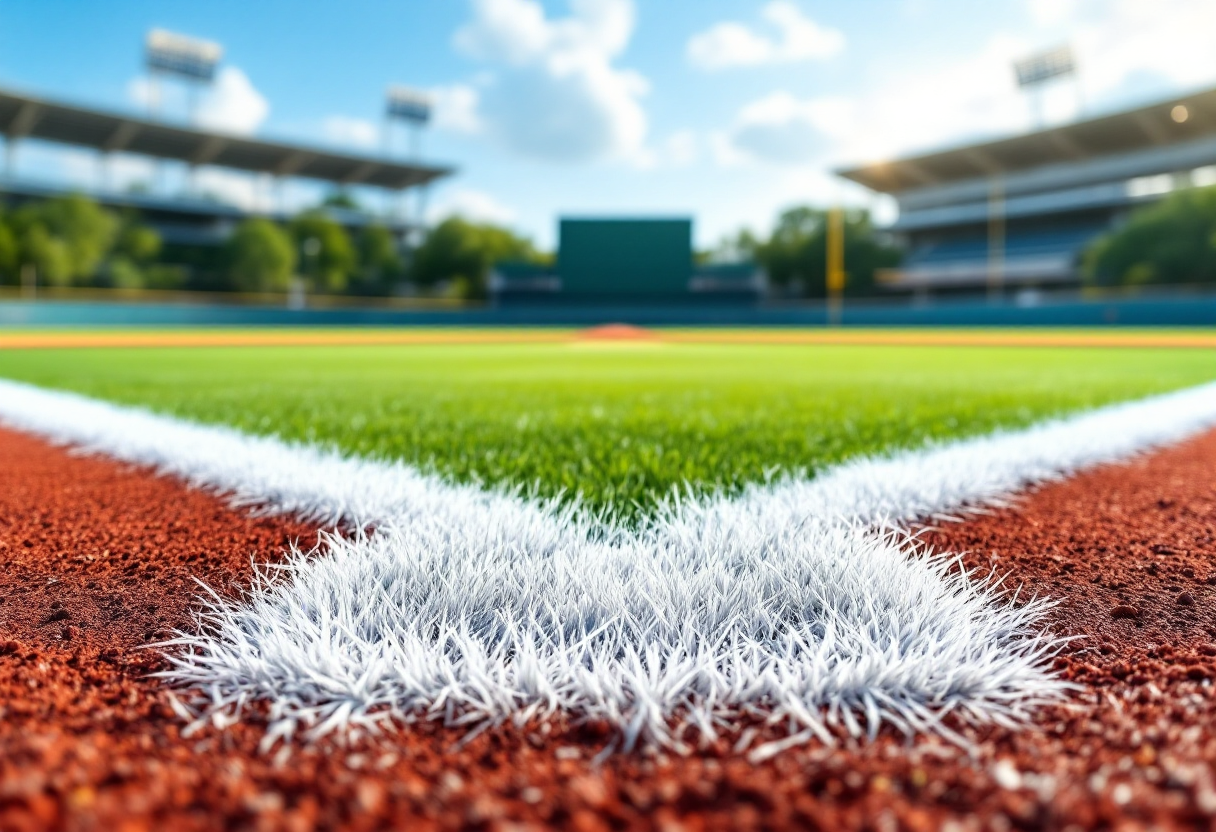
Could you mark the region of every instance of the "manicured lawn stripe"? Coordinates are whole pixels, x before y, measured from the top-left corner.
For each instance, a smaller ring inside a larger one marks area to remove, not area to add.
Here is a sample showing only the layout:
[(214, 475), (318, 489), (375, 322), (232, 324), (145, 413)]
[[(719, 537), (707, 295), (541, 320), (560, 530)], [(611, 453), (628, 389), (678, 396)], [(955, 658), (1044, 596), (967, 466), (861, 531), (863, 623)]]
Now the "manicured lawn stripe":
[(546, 496), (581, 494), (588, 505), (635, 521), (677, 488), (736, 490), (781, 472), (814, 471), (853, 457), (1031, 423), (1041, 418), (1200, 383), (1216, 377), (1216, 361), (1203, 349), (969, 348), (680, 344), (499, 344), (453, 345), (9, 351), (0, 354), (0, 374), (251, 432), (334, 446), (367, 457), (399, 459), (463, 482), (519, 485)]

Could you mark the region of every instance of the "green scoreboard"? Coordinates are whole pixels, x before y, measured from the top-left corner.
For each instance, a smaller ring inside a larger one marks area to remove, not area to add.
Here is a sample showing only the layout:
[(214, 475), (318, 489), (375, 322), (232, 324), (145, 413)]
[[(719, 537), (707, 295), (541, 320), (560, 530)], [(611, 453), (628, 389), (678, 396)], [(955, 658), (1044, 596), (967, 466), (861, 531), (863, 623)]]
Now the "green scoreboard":
[(687, 296), (693, 272), (692, 219), (612, 219), (564, 218), (560, 220), (557, 269), (561, 282), (561, 295), (571, 298), (616, 297), (638, 299)]

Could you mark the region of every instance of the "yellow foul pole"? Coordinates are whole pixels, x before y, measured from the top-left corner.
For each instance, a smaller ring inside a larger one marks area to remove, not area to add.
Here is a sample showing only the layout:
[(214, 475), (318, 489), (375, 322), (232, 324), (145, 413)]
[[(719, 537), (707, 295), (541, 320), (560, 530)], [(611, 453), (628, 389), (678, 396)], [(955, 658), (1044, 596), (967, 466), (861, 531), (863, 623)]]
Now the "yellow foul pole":
[(827, 221), (826, 260), (826, 282), (828, 321), (830, 325), (838, 325), (841, 320), (843, 292), (846, 278), (844, 267), (844, 226), (842, 209), (837, 205), (829, 210)]

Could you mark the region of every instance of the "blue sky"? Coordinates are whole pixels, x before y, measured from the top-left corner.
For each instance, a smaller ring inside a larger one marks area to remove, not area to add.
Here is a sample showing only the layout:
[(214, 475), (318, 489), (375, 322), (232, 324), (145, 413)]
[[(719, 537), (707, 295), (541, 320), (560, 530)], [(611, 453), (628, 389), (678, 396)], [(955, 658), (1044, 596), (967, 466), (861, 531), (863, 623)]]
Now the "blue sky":
[[(218, 129), (377, 151), (385, 86), (398, 82), (430, 90), (437, 100), (436, 120), (423, 141), (427, 157), (459, 166), (460, 174), (430, 195), (431, 216), (457, 212), (511, 224), (548, 247), (560, 214), (693, 214), (702, 245), (744, 225), (763, 232), (783, 206), (840, 199), (868, 204), (888, 216), (892, 207), (832, 178), (831, 167), (1028, 127), (1032, 110), (1013, 85), (1011, 60), (1067, 41), (1077, 50), (1080, 84), (1062, 84), (1045, 96), (1047, 118), (1057, 120), (1216, 82), (1216, 4), (1208, 0), (861, 0), (845, 4), (808, 0), (411, 0), (146, 2), (133, 0), (0, 0), (0, 84), (36, 93), (119, 109), (146, 110), (147, 89), (141, 80), (141, 45), (148, 28), (159, 27), (217, 41), (225, 47), (224, 70), (197, 117)], [(22, 172), (87, 180), (96, 166), (84, 155), (30, 148), (19, 157)], [(208, 172), (208, 188), (255, 205), (265, 190), (234, 174)], [(184, 118), (184, 99), (167, 94), (161, 109), (167, 117)], [(130, 159), (118, 175), (147, 177), (141, 163)], [(289, 198), (306, 202), (316, 191), (301, 186)]]

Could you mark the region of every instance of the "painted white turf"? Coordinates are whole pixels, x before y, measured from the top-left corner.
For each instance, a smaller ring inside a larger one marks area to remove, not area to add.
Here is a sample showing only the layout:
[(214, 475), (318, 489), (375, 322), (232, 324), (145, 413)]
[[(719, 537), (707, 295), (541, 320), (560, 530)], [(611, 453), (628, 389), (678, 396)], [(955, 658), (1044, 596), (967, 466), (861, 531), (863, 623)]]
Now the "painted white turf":
[(401, 465), (360, 459), (0, 380), (0, 422), (62, 443), (148, 466), (231, 496), (236, 503), (365, 531), (326, 537), (321, 552), (291, 554), (286, 564), (261, 569), (251, 590), (239, 601), (210, 596), (198, 629), (169, 644), (170, 681), (190, 691), (195, 712), (219, 722), (239, 718), (257, 701), (270, 707), (269, 739), (433, 717), (468, 729), (565, 713), (575, 719), (605, 720), (617, 728), (620, 748), (652, 742), (676, 747), (762, 717), (786, 727), (792, 743), (827, 734), (825, 726), (840, 725), (858, 735), (888, 721), (908, 730), (947, 732), (941, 716), (1017, 724), (1037, 705), (1066, 691), (1047, 666), (1060, 642), (1041, 631), (1044, 600), (1009, 602), (985, 576), (965, 576), (897, 530), (899, 523), (996, 504), (1025, 487), (1178, 440), (1216, 424), (1216, 384), (1110, 407), (1016, 431), (847, 463), (811, 480), (752, 486), (737, 498), (707, 497), (676, 503), (638, 529), (611, 528), (569, 508), (453, 484)]

